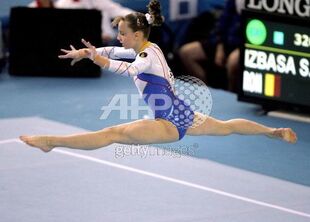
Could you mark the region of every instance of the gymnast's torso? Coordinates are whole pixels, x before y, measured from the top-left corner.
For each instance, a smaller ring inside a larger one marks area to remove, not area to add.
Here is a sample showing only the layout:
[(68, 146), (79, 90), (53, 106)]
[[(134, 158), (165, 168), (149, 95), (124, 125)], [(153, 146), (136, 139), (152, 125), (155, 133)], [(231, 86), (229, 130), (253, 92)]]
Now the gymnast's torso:
[[(108, 69), (110, 71), (117, 74), (132, 77), (141, 96), (153, 112), (155, 118), (161, 118), (170, 121), (177, 127), (179, 134), (179, 140), (185, 135), (187, 128), (192, 125), (194, 117), (194, 113), (190, 108), (189, 104), (185, 104), (183, 100), (179, 99), (174, 92), (174, 80), (173, 75), (160, 48), (155, 43), (147, 42), (138, 54), (132, 49), (125, 49), (122, 47), (108, 47), (98, 48), (97, 51), (100, 55), (110, 58), (110, 65)], [(122, 59), (134, 59), (132, 63), (120, 61)]]

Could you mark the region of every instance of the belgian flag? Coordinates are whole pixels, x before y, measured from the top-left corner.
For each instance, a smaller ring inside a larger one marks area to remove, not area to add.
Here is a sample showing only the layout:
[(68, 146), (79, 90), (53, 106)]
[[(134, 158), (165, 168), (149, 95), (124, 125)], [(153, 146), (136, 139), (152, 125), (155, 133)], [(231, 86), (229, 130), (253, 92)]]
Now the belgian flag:
[(273, 74), (267, 73), (265, 75), (264, 88), (264, 92), (265, 96), (274, 97), (280, 97), (281, 93), (281, 77), (282, 76)]

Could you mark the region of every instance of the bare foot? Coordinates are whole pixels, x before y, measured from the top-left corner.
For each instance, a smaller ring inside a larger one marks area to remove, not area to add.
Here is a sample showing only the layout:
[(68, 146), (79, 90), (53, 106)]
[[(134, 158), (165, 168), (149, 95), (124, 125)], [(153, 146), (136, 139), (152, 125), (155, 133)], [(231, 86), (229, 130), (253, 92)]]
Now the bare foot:
[(47, 136), (19, 136), (20, 140), (27, 144), (31, 146), (36, 147), (40, 149), (44, 152), (48, 152), (52, 150), (54, 148), (53, 146), (49, 144), (49, 141)]
[(296, 143), (297, 139), (297, 136), (295, 132), (290, 128), (276, 128), (272, 133), (271, 137), (278, 138), (279, 138), (287, 142), (292, 143)]

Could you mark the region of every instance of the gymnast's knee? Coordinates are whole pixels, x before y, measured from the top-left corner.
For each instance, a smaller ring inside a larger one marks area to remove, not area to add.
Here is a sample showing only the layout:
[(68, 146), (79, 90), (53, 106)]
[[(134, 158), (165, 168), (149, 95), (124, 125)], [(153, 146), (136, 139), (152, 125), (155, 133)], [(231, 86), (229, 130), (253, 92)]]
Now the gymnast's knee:
[(223, 135), (229, 135), (233, 133), (233, 126), (231, 121), (229, 120), (225, 120), (227, 121), (220, 121), (222, 126), (221, 125), (221, 130)]
[(111, 126), (113, 127), (108, 127), (98, 131), (98, 133), (100, 133), (101, 138), (107, 140), (111, 142), (109, 143), (117, 143), (121, 141), (122, 141), (123, 137), (126, 136), (126, 133), (125, 133), (123, 128), (116, 126)]

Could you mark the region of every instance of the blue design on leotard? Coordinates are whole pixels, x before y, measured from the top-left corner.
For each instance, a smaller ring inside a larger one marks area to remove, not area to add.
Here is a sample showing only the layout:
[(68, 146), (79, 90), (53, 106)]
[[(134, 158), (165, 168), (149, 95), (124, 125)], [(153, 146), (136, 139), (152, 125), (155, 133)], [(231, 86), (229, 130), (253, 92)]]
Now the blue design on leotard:
[(179, 133), (179, 140), (183, 138), (186, 133), (187, 129), (193, 124), (194, 117), (194, 113), (189, 105), (175, 95), (167, 79), (157, 76), (153, 74), (142, 73), (137, 75), (138, 79), (145, 81), (147, 83), (143, 91), (144, 100), (153, 112), (155, 118), (161, 118), (171, 122), (176, 126)]

